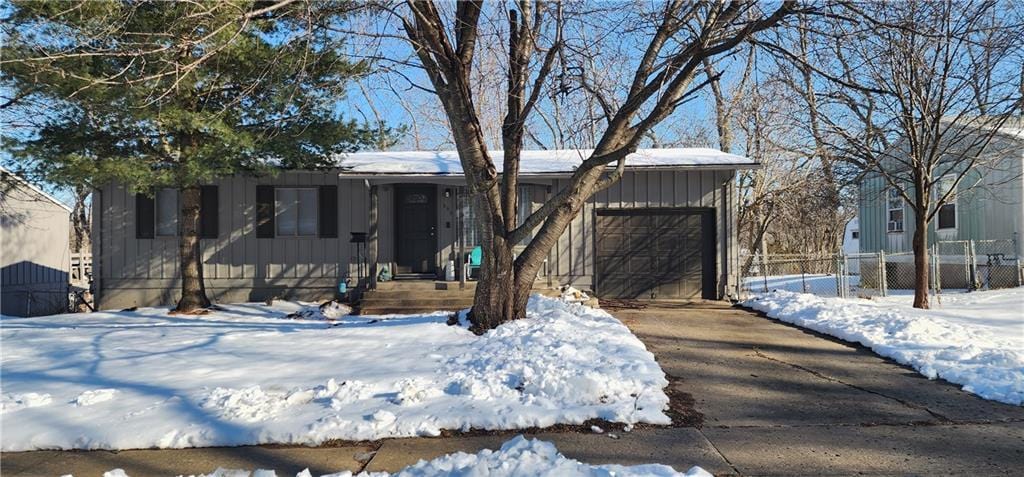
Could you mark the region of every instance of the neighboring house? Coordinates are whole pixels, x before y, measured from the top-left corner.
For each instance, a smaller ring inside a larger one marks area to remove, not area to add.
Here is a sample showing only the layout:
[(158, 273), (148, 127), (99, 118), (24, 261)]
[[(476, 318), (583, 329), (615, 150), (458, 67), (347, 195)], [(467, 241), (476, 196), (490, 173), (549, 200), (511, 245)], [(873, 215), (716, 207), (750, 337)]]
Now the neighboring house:
[[(405, 278), (443, 279), (445, 266), (464, 263), (464, 254), (478, 245), (473, 208), (466, 199), (464, 174), (456, 152), (379, 152), (342, 155), (339, 169), (328, 171), (290, 171), (264, 177), (233, 176), (203, 187), (201, 220), (204, 276), (208, 295), (221, 302), (257, 301), (274, 296), (309, 300), (331, 298), (344, 280), (349, 286), (368, 283), (364, 259)], [(601, 297), (722, 299), (736, 288), (735, 170), (758, 166), (753, 160), (709, 149), (652, 149), (630, 155), (623, 179), (590, 199), (553, 248), (539, 280), (591, 290)], [(159, 190), (149, 198), (112, 183), (94, 193), (93, 278), (100, 308), (171, 304), (178, 296), (177, 190)], [(519, 215), (524, 216), (566, 185), (587, 151), (523, 151)], [(367, 234), (367, 244), (351, 243), (352, 235)]]
[[(967, 174), (960, 184), (951, 201), (941, 208), (929, 225), (928, 236), (929, 245), (938, 241), (974, 240), (978, 241), (999, 240), (1008, 256), (1024, 257), (1024, 243), (1020, 236), (1024, 220), (1024, 129), (1007, 127), (995, 135), (986, 153), (989, 157)], [(912, 239), (914, 232), (914, 214), (895, 189), (889, 186), (883, 178), (876, 174), (866, 176), (859, 185), (860, 251), (865, 252), (883, 251), (887, 253), (912, 252)], [(951, 174), (948, 179), (940, 182), (939, 193), (943, 193), (954, 182)]]
[[(843, 255), (852, 255), (860, 252), (860, 236), (859, 219), (855, 216), (847, 224), (845, 228), (842, 246)], [(848, 272), (855, 274), (859, 274), (860, 268), (859, 260), (852, 260), (848, 262)]]
[(69, 300), (70, 243), (70, 229), (71, 209), (55, 198), (6, 170), (0, 167), (0, 314), (14, 316), (33, 316), (67, 312)]

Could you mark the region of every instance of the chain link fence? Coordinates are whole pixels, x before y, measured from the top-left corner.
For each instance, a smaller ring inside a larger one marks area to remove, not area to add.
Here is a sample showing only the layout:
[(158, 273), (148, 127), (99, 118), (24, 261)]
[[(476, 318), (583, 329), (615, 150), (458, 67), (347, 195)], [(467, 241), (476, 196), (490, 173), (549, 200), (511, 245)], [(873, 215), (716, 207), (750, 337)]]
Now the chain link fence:
[[(880, 252), (826, 255), (774, 255), (767, 257), (760, 255), (741, 257), (740, 298), (746, 298), (752, 294), (780, 290), (811, 294), (827, 297), (853, 297), (866, 298), (913, 293), (916, 281), (915, 255), (911, 252), (891, 253)], [(1011, 240), (987, 240), (983, 241), (937, 241), (928, 251), (929, 289), (936, 294), (946, 291), (968, 291), (1022, 286), (1024, 279), (1020, 258), (1016, 253), (1016, 243)]]

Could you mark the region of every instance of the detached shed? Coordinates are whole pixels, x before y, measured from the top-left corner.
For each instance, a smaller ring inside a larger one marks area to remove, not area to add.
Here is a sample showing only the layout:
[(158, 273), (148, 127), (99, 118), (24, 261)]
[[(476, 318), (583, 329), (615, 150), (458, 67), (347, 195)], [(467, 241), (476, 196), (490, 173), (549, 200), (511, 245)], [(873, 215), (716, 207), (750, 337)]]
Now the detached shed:
[(0, 314), (14, 316), (34, 316), (52, 314), (67, 311), (69, 287), (70, 257), (69, 245), (71, 209), (57, 199), (6, 170), (0, 167)]

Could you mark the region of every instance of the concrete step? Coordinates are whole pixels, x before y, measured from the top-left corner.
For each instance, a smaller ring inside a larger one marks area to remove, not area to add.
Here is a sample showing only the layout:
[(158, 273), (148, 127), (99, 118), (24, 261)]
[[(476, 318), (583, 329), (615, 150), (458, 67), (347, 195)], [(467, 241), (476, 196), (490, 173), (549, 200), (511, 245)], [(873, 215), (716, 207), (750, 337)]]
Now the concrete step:
[(441, 311), (454, 312), (468, 307), (469, 306), (461, 307), (427, 308), (416, 306), (373, 306), (361, 308), (358, 315), (374, 315), (397, 314), (421, 314)]
[(472, 305), (473, 297), (471, 296), (464, 298), (450, 298), (444, 297), (424, 299), (412, 298), (375, 298), (362, 301), (363, 306), (415, 306), (424, 307), (430, 309), (445, 309), (442, 307), (451, 306), (462, 308)]
[[(459, 282), (450, 282), (431, 280), (394, 280), (385, 282), (378, 282), (377, 286), (377, 290), (448, 290), (459, 290)], [(475, 289), (476, 282), (467, 282), (465, 289), (470, 290)]]
[(362, 301), (385, 299), (410, 299), (423, 300), (446, 299), (472, 299), (474, 295), (474, 291), (470, 290), (463, 291), (423, 290), (408, 291), (398, 290), (369, 290), (363, 293)]

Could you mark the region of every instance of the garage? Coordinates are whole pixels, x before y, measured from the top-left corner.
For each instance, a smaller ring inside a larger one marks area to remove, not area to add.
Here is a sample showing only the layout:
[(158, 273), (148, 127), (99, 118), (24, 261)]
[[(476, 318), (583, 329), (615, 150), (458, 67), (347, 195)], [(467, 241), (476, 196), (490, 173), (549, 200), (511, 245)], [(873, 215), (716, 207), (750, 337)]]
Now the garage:
[(705, 208), (673, 208), (669, 209), (600, 209), (596, 211), (596, 293), (601, 298), (637, 299), (715, 299), (715, 259), (714, 210)]

